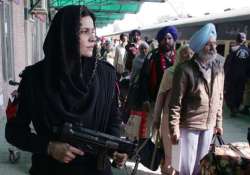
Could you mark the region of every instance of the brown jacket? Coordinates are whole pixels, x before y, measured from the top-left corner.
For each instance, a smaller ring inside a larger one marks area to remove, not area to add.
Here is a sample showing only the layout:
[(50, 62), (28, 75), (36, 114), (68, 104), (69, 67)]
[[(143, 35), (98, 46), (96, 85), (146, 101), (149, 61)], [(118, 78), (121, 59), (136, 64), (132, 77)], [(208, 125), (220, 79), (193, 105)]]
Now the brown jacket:
[(169, 121), (170, 133), (173, 134), (179, 133), (179, 128), (187, 128), (195, 130), (204, 130), (216, 127), (222, 127), (222, 111), (223, 97), (224, 75), (223, 65), (224, 63), (224, 59), (221, 55), (217, 55), (216, 59), (214, 59), (211, 65), (211, 79), (210, 84), (207, 82), (202, 73), (198, 64), (195, 60), (195, 55), (194, 58), (178, 66), (176, 69), (173, 80), (173, 84), (171, 97), (169, 105)]

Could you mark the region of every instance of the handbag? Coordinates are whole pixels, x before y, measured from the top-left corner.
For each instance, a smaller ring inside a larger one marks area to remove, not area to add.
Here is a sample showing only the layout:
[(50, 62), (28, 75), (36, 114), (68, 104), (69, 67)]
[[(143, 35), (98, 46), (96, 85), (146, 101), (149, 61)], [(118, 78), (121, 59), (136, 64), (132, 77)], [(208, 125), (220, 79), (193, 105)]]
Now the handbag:
[(139, 146), (138, 153), (140, 157), (140, 161), (144, 166), (153, 171), (156, 171), (159, 167), (164, 157), (164, 152), (160, 135), (158, 130), (155, 143), (152, 140), (152, 138), (140, 139), (139, 142), (140, 148)]
[[(203, 175), (248, 175), (250, 171), (250, 148), (248, 144), (243, 142), (225, 144), (221, 136), (219, 135), (214, 135), (210, 149), (209, 153), (201, 160), (201, 165), (200, 163), (201, 170), (200, 174)], [(219, 141), (219, 145), (216, 145), (216, 139)]]

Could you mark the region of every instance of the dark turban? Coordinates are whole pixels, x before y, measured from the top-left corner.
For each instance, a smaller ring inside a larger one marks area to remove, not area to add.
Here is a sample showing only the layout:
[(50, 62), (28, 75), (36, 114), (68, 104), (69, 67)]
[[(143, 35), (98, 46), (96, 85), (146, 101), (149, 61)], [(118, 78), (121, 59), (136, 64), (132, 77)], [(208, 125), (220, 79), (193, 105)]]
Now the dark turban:
[(168, 26), (164, 27), (161, 29), (160, 30), (157, 34), (157, 37), (156, 38), (158, 41), (159, 42), (165, 37), (167, 33), (170, 33), (175, 41), (176, 41), (178, 37), (178, 33), (176, 28), (173, 26)]

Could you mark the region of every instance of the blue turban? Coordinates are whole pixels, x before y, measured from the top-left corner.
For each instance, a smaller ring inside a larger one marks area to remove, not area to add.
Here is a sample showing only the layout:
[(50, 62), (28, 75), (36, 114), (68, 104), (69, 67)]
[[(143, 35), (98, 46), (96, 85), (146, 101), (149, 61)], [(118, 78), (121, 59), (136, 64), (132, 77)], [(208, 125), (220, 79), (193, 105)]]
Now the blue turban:
[(156, 38), (158, 41), (159, 42), (165, 37), (167, 33), (170, 33), (175, 41), (177, 40), (178, 34), (177, 29), (173, 26), (165, 26), (167, 27), (163, 27), (162, 30), (161, 28), (157, 34), (157, 37)]
[(217, 35), (215, 25), (211, 23), (208, 23), (200, 29), (200, 30), (193, 34), (193, 35), (190, 40), (190, 48), (196, 53), (198, 53), (201, 49), (205, 48), (204, 47), (211, 37), (213, 37), (217, 38)]

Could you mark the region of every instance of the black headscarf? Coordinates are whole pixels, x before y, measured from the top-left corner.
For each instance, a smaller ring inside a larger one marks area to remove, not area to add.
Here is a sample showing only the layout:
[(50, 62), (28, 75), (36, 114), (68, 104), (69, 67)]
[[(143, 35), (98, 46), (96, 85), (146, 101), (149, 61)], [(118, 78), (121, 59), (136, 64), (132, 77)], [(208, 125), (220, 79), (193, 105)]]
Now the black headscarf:
[[(79, 122), (83, 121), (89, 127), (99, 127), (97, 126), (93, 126), (95, 123), (96, 111), (98, 107), (102, 105), (97, 101), (98, 93), (100, 89), (97, 78), (98, 61), (94, 58), (81, 58), (80, 54), (79, 41), (80, 17), (89, 16), (95, 21), (94, 15), (84, 6), (68, 6), (59, 10), (53, 20), (44, 43), (43, 47), (45, 55), (43, 70), (42, 88), (41, 92), (43, 95), (42, 105), (45, 106), (47, 123), (50, 124), (60, 124), (67, 120), (71, 122)], [(108, 92), (108, 96), (112, 96), (112, 92)]]
[(49, 66), (49, 71), (52, 71), (50, 76), (53, 75), (55, 77), (61, 76), (64, 74), (70, 75), (77, 70), (79, 75), (80, 67), (80, 59), (79, 38), (80, 22), (80, 18), (86, 16), (90, 16), (95, 23), (95, 15), (84, 6), (80, 6), (70, 5), (72, 6), (67, 6), (59, 10), (55, 16), (52, 22), (44, 43), (43, 48), (44, 51), (46, 64)]

